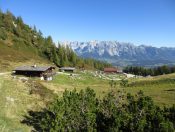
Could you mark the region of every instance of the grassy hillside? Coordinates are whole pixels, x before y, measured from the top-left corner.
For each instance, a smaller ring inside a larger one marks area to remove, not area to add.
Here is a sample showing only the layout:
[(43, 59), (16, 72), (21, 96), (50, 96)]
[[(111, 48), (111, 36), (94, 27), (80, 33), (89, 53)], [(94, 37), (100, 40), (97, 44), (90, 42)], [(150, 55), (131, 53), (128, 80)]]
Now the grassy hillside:
[(26, 115), (27, 110), (32, 108), (36, 105), (35, 104), (39, 105), (36, 107), (41, 106), (36, 102), (40, 100), (36, 97), (29, 96), (29, 88), (27, 87), (22, 83), (17, 82), (13, 81), (7, 77), (0, 77), (0, 92), (3, 93), (0, 97), (0, 107), (1, 105), (0, 114), (0, 131), (22, 131), (29, 130), (31, 129), (26, 126), (23, 126), (20, 122), (20, 121), (25, 113)]
[[(175, 101), (175, 74), (165, 75), (151, 78), (133, 79), (129, 79), (129, 83), (127, 87), (120, 86), (121, 81), (117, 79), (121, 79), (125, 77), (123, 76), (116, 75), (109, 77), (103, 78), (99, 76), (95, 76), (93, 72), (89, 72), (82, 73), (80, 72), (75, 75), (70, 76), (70, 74), (59, 74), (55, 76), (53, 81), (48, 82), (44, 81), (41, 81), (36, 78), (28, 78), (27, 81), (19, 76), (15, 78), (10, 75), (0, 75), (0, 94), (1, 92), (0, 101), (0, 131), (31, 131), (32, 128), (25, 125), (21, 123), (28, 111), (33, 110), (39, 110), (45, 107), (55, 96), (56, 95), (61, 96), (65, 89), (69, 90), (73, 90), (75, 88), (79, 91), (80, 89), (84, 89), (88, 87), (94, 89), (96, 93), (99, 98), (104, 96), (108, 91), (113, 90), (117, 91), (120, 90), (134, 94), (141, 90), (147, 95), (152, 97), (156, 103), (160, 106), (171, 106)], [(37, 31), (35, 27), (32, 28), (22, 22), (22, 18), (13, 16), (10, 12), (4, 13), (0, 12), (0, 72), (9, 71), (17, 66), (22, 65), (31, 65), (35, 64), (44, 65), (50, 65), (54, 64), (58, 66), (73, 66), (81, 68), (87, 68), (92, 69), (96, 68), (101, 69), (106, 66), (109, 66), (109, 64), (104, 63), (90, 59), (84, 59), (77, 57), (73, 51), (70, 48), (62, 46), (56, 47), (53, 42), (51, 37), (44, 38), (41, 32)], [(116, 83), (115, 87), (111, 88), (110, 85), (110, 80), (108, 80), (114, 78)]]
[(21, 123), (28, 110), (39, 110), (45, 106), (48, 101), (54, 97), (51, 91), (38, 84), (37, 84), (30, 82), (30, 84), (25, 82), (25, 81), (18, 79), (12, 79), (10, 75), (6, 75), (4, 76), (0, 76), (0, 94), (1, 92), (0, 101), (0, 130), (1, 132), (14, 131), (31, 131), (32, 128), (25, 125)]
[[(116, 81), (116, 86), (112, 88), (110, 87), (109, 80), (102, 79), (93, 75), (91, 71), (86, 73), (78, 73), (77, 75), (71, 76), (68, 74), (59, 74), (55, 76), (53, 81), (48, 82), (44, 81), (40, 81), (36, 79), (29, 79), (28, 81), (22, 80), (20, 76), (16, 78), (12, 78), (10, 74), (6, 75), (0, 76), (0, 92), (2, 93), (0, 97), (0, 131), (29, 131), (33, 128), (27, 126), (21, 122), (24, 118), (28, 111), (33, 110), (39, 110), (45, 107), (48, 102), (56, 95), (61, 96), (65, 89), (69, 90), (73, 90), (75, 87), (79, 91), (80, 89), (84, 89), (87, 87), (94, 89), (96, 93), (99, 98), (103, 97), (108, 91), (113, 90), (117, 91), (123, 89), (128, 93), (134, 94), (141, 90), (147, 95), (152, 97), (156, 104), (162, 107), (165, 106), (172, 106), (175, 101), (174, 93), (175, 95), (175, 74), (166, 75), (150, 78), (145, 78), (139, 79), (135, 78), (133, 79), (129, 79), (129, 87), (124, 87), (120, 86), (120, 81)], [(116, 75), (112, 78), (123, 78), (123, 76)]]
[[(78, 57), (70, 47), (56, 44), (53, 41), (51, 36), (45, 37), (43, 36), (41, 31), (37, 30), (35, 26), (32, 27), (24, 23), (21, 17), (17, 17), (12, 14), (12, 13), (8, 11), (4, 13), (0, 9), (0, 51), (1, 55), (0, 60), (0, 70), (6, 70), (10, 69), (10, 65), (14, 65), (14, 64), (10, 62), (24, 62), (22, 63), (30, 62), (37, 63), (35, 62), (42, 63), (47, 63), (49, 62), (61, 67), (64, 66), (72, 66), (81, 68), (98, 69), (103, 69), (103, 67), (108, 66), (109, 66), (109, 64), (92, 59), (85, 59)], [(58, 47), (55, 46), (58, 45)]]
[(144, 91), (145, 94), (151, 97), (152, 97), (155, 102), (156, 103), (160, 106), (170, 106), (174, 104), (175, 104), (175, 74), (171, 74), (167, 75), (164, 75), (151, 78), (135, 79), (131, 79), (128, 87), (126, 87), (127, 92), (135, 93), (139, 91), (140, 90)]
[[(156, 104), (160, 106), (170, 106), (174, 104), (175, 100), (175, 95), (174, 97), (175, 91), (175, 74), (170, 74), (168, 75), (164, 75), (151, 78), (145, 78), (139, 79), (137, 78), (129, 79), (129, 86), (125, 87), (120, 86), (120, 81), (116, 81), (116, 85), (114, 89), (113, 87), (112, 90), (116, 90), (117, 91), (123, 89), (128, 93), (135, 94), (141, 90), (147, 95), (153, 98)], [(111, 88), (109, 83), (110, 81), (109, 80), (105, 80), (97, 77), (95, 77), (91, 74), (83, 73), (76, 76), (78, 77), (74, 77), (67, 75), (57, 75), (52, 82), (42, 82), (43, 85), (59, 94), (63, 92), (66, 89), (71, 90), (75, 88), (79, 90), (83, 88), (89, 87), (95, 90), (98, 97), (104, 96), (103, 95), (107, 92), (111, 90)], [(123, 78), (121, 75), (120, 77), (116, 74), (116, 78)]]
[(49, 59), (44, 54), (44, 50), (46, 50), (41, 48), (44, 47), (44, 39), (38, 31), (25, 24), (24, 23), (21, 17), (15, 17), (12, 13), (8, 11), (4, 13), (0, 11), (0, 55), (0, 71), (3, 71), (12, 70), (15, 66), (23, 64), (28, 64), (32, 65), (36, 63), (43, 64), (47, 64), (51, 63)]
[(0, 59), (0, 72), (7, 71), (9, 71), (13, 69), (17, 66), (22, 65), (30, 65), (37, 64), (44, 65), (53, 64), (50, 61), (45, 58), (41, 57), (36, 54), (34, 54), (35, 50), (32, 51), (31, 48), (32, 50), (31, 46), (30, 48), (25, 47), (25, 45), (20, 46), (20, 48), (25, 49), (27, 50), (18, 50), (14, 48), (16, 46), (6, 46), (1, 40), (0, 42), (0, 54), (1, 52)]

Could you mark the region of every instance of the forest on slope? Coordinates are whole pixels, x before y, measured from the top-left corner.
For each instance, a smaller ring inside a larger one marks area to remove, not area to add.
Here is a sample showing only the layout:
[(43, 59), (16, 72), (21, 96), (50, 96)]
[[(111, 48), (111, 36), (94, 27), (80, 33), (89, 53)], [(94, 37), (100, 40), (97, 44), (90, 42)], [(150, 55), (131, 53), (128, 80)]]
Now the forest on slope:
[(74, 66), (79, 68), (98, 69), (102, 69), (105, 67), (109, 66), (110, 64), (92, 59), (85, 59), (78, 57), (74, 51), (68, 46), (66, 46), (58, 44), (58, 46), (54, 43), (51, 36), (45, 37), (43, 35), (41, 31), (39, 30), (34, 26), (32, 27), (24, 23), (22, 18), (14, 16), (10, 11), (2, 12), (0, 9), (0, 54), (1, 52), (0, 63), (2, 65), (5, 67), (9, 65), (3, 62), (9, 60), (9, 62), (24, 62), (31, 59), (36, 60), (43, 61), (43, 60), (47, 61), (52, 62), (57, 66), (61, 67), (64, 66)]
[(128, 66), (123, 69), (123, 72), (132, 74), (136, 75), (147, 76), (155, 76), (167, 74), (175, 73), (175, 66), (170, 66), (165, 65), (161, 66), (152, 68), (147, 68), (136, 66)]

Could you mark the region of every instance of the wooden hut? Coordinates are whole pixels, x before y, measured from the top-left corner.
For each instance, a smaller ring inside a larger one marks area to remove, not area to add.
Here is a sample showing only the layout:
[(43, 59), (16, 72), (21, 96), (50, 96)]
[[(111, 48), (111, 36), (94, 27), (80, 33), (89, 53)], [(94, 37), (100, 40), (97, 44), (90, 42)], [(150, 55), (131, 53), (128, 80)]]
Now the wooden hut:
[(58, 71), (65, 72), (69, 72), (73, 73), (75, 70), (75, 68), (73, 67), (62, 67), (58, 69), (60, 70)]
[(51, 66), (39, 66), (33, 65), (35, 66), (22, 66), (18, 67), (14, 70), (16, 75), (24, 75), (30, 77), (40, 77), (42, 81), (43, 80), (52, 80), (52, 78), (55, 73), (54, 71), (55, 67)]
[(118, 73), (118, 69), (113, 67), (108, 67), (110, 68), (104, 68), (104, 73)]

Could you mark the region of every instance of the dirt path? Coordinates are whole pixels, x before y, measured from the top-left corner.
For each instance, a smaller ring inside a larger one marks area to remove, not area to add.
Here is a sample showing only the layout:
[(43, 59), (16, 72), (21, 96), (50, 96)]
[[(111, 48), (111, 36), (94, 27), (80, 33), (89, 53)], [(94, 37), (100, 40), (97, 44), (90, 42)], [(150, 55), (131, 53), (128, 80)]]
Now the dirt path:
[(7, 74), (11, 74), (11, 72), (2, 72), (1, 74), (0, 72), (0, 76), (7, 75)]

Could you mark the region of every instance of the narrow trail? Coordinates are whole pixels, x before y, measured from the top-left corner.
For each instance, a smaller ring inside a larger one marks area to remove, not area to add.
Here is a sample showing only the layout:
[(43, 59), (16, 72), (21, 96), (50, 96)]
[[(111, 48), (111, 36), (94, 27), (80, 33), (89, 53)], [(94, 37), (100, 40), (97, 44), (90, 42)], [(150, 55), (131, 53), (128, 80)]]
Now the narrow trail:
[(0, 72), (0, 76), (7, 75), (7, 74), (11, 74), (11, 72)]

